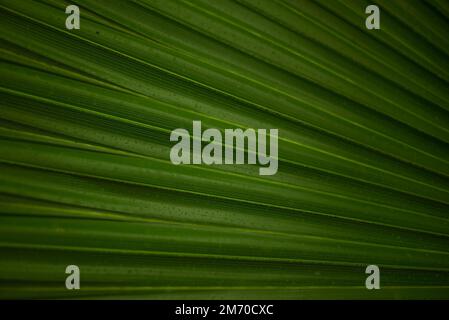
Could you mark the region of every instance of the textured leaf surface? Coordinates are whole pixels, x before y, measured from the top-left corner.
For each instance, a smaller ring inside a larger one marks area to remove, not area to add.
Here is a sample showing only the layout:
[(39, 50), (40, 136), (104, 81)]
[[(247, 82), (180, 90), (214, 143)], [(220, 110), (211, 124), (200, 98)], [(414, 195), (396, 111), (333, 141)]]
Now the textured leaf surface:
[[(365, 0), (234, 0), (208, 1), (204, 0), (64, 1), (50, 0), (28, 1), (0, 0), (0, 298), (204, 298), (325, 299), (350, 298), (449, 298), (449, 39), (449, 4), (446, 0), (374, 1), (381, 7), (381, 31), (365, 29)], [(200, 120), (205, 128), (279, 128), (279, 172), (272, 176), (259, 176), (257, 165), (173, 165), (170, 161), (170, 132), (177, 128), (191, 129), (193, 120)], [(381, 267), (381, 290), (365, 290), (365, 267), (371, 263)], [(81, 268), (81, 290), (65, 290), (65, 266), (74, 264)], [(74, 3), (81, 9), (81, 29), (65, 29), (65, 6)]]

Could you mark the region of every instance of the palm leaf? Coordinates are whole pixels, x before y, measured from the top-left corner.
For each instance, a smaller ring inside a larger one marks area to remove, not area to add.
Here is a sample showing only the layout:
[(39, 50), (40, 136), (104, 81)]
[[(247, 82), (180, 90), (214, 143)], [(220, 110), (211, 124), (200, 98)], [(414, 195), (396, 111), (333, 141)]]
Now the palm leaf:
[[(209, 298), (329, 299), (344, 298), (449, 298), (449, 42), (445, 33), (449, 27), (449, 6), (447, 1), (375, 1), (381, 7), (381, 30), (365, 30), (365, 1), (259, 0), (214, 1), (198, 0), (70, 1), (23, 1), (1, 0), (0, 108), (0, 298)], [(279, 172), (272, 176), (258, 176), (258, 165), (173, 165), (170, 161), (170, 132), (176, 128), (191, 128), (193, 120), (201, 120), (204, 128), (279, 128)], [(65, 6), (75, 2), (81, 9), (81, 29), (65, 29)], [(81, 268), (81, 290), (65, 289), (65, 266), (73, 264)], [(381, 290), (365, 289), (365, 268), (372, 263), (381, 269)]]

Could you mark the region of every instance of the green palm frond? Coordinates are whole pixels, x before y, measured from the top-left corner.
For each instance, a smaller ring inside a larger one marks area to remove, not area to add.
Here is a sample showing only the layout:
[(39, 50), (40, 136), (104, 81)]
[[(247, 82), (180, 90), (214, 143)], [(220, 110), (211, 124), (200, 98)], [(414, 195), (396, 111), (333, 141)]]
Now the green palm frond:
[[(409, 1), (375, 0), (381, 9), (381, 30), (366, 30), (366, 0), (230, 0), (28, 1), (0, 0), (0, 298), (239, 298), (290, 299), (307, 298), (403, 298), (449, 298), (449, 37), (449, 2), (443, 0)], [(257, 165), (175, 165), (170, 162), (170, 132), (177, 128), (191, 128), (193, 120), (200, 120), (204, 128), (279, 128), (279, 169), (276, 175), (259, 177)], [(71, 3), (80, 6), (82, 28), (72, 31), (65, 28), (65, 7)], [(371, 264), (380, 266), (381, 290), (365, 289), (365, 267)], [(65, 289), (66, 265), (77, 264), (81, 271), (81, 290)]]

